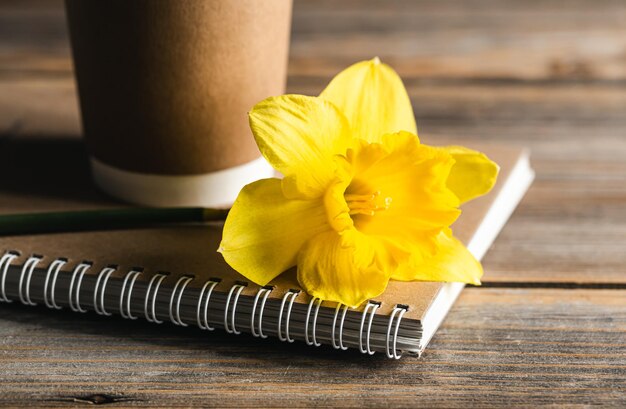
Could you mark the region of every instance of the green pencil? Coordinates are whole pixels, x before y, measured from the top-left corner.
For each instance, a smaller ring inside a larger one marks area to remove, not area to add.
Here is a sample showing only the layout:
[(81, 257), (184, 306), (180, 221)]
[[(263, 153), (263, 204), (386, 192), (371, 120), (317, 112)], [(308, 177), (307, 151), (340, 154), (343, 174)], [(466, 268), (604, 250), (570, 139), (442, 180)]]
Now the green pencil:
[(194, 207), (181, 207), (179, 208), (128, 208), (36, 213), (23, 213), (0, 215), (0, 235), (5, 236), (14, 235), (37, 234), (57, 232), (71, 232), (93, 230), (124, 229), (171, 224), (216, 221), (225, 220), (229, 209), (214, 209)]

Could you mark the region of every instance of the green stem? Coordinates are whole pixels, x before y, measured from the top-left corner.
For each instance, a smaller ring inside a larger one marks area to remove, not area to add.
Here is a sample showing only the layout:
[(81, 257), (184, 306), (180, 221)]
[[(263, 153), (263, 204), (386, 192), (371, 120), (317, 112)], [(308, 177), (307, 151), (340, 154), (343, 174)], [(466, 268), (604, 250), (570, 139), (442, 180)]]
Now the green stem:
[(228, 213), (227, 209), (189, 208), (123, 208), (119, 209), (106, 209), (79, 211), (36, 213), (29, 213), (0, 215), (0, 236), (49, 233), (54, 232), (69, 232), (95, 230), (123, 229), (168, 224), (213, 221), (224, 220)]

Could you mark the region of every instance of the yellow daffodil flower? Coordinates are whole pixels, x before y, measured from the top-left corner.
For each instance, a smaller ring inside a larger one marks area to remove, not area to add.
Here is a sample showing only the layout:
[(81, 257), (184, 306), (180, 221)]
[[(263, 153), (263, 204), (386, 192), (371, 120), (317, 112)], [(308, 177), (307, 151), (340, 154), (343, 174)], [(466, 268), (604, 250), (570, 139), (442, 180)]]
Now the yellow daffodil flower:
[(354, 64), (335, 77), (319, 97), (288, 95), (268, 98), (255, 106), (249, 115), (251, 128), (261, 152), (273, 167), (284, 175), (284, 179), (264, 179), (250, 184), (242, 189), (227, 218), (219, 251), (233, 268), (255, 283), (265, 285), (281, 273), (296, 265), (298, 280), (303, 289), (313, 296), (355, 307), (383, 292), (389, 280), (459, 281), (479, 285), (482, 272), (481, 265), (453, 235), (450, 226), (460, 214), (459, 205), (489, 191), (495, 183), (498, 166), (481, 153), (461, 147), (431, 147), (420, 143), (409, 98), (401, 80), (394, 70), (377, 59)]

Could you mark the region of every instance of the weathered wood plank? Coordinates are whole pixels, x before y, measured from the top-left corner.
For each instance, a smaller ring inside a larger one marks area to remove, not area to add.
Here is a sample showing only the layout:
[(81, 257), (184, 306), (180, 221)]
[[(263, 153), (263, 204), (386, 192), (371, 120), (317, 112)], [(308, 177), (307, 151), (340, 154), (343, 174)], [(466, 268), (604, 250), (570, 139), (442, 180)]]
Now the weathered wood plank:
[(104, 394), (123, 399), (120, 405), (139, 406), (298, 406), (313, 405), (353, 407), (413, 406), (418, 402), (423, 406), (465, 407), (470, 402), (475, 405), (517, 404), (531, 406), (542, 404), (594, 405), (601, 404), (626, 404), (624, 389), (626, 377), (626, 290), (556, 290), (466, 289), (422, 359), (406, 357), (396, 363), (381, 356), (364, 357), (356, 352), (340, 353), (328, 348), (311, 349), (301, 344), (288, 344), (268, 340), (260, 345), (258, 340), (247, 336), (233, 337), (220, 332), (208, 333), (166, 325), (158, 326), (145, 323), (70, 314), (12, 305), (0, 308), (0, 356), (1, 405), (64, 406), (75, 397)]
[[(377, 55), (393, 63), (403, 76), (442, 78), (600, 79), (626, 79), (624, 52), (626, 45), (626, 4), (618, 0), (563, 2), (540, 0), (527, 2), (479, 0), (450, 0), (434, 2), (406, 0), (382, 1), (296, 1), (294, 5), (290, 73), (294, 75), (330, 75), (352, 62)], [(3, 1), (0, 11), (0, 75), (27, 76), (68, 74), (71, 69), (62, 4), (60, 0), (44, 2)]]

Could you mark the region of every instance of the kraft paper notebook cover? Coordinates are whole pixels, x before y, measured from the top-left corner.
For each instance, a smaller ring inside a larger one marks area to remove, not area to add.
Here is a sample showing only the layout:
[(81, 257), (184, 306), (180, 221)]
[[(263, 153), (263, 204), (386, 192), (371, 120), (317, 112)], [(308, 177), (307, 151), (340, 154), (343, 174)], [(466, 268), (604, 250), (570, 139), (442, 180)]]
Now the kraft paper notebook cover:
[[(155, 323), (169, 322), (182, 326), (195, 325), (205, 329), (220, 328), (232, 333), (248, 332), (260, 337), (275, 336), (286, 341), (305, 341), (310, 345), (329, 344), (339, 349), (358, 348), (364, 353), (383, 352), (390, 357), (399, 357), (402, 352), (421, 354), (463, 287), (459, 283), (390, 282), (386, 292), (357, 309), (313, 299), (299, 289), (294, 270), (282, 275), (264, 288), (249, 282), (230, 268), (216, 251), (220, 240), (221, 226), (217, 224), (124, 230), (0, 237), (0, 301), (42, 305), (79, 312), (93, 311), (102, 315), (119, 314), (128, 319), (144, 318)], [(525, 151), (486, 146), (480, 148), (502, 166), (498, 182), (491, 193), (464, 206), (462, 215), (453, 227), (455, 233), (479, 260), (483, 256), (528, 188), (534, 176)], [(31, 182), (48, 170), (41, 164), (24, 172), (25, 177), (20, 181), (17, 158), (5, 158), (12, 163), (14, 179), (2, 183), (0, 204), (2, 213), (121, 206), (92, 190), (83, 173), (64, 171), (65, 198), (59, 197), (50, 187), (40, 186), (42, 194), (37, 194), (37, 187), (20, 191), (20, 183)], [(4, 161), (0, 168), (5, 173), (12, 164)], [(52, 177), (48, 182), (60, 182)]]

